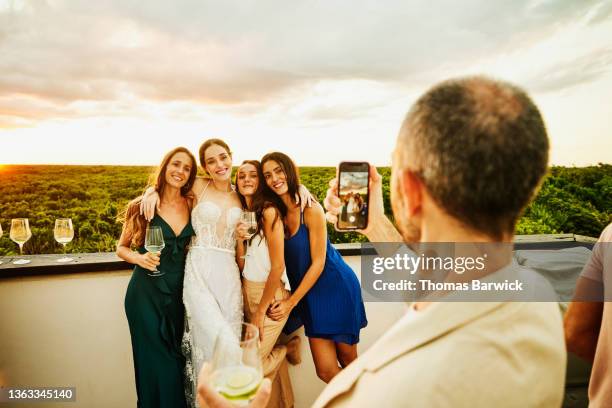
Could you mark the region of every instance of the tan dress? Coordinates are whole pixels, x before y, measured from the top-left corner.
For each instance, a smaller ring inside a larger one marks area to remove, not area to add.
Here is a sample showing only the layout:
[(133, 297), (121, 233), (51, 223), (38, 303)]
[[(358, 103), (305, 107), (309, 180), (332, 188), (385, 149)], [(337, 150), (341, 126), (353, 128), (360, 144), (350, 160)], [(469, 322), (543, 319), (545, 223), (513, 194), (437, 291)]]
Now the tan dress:
[[(268, 407), (292, 407), (294, 403), (293, 391), (289, 376), (286, 355), (287, 350), (285, 345), (276, 343), (288, 318), (279, 321), (275, 321), (266, 317), (264, 321), (264, 335), (260, 348), (264, 376), (272, 380), (272, 393)], [(257, 310), (262, 297), (266, 282), (271, 266), (268, 248), (265, 238), (255, 237), (247, 250), (247, 255), (243, 272), (243, 286), (245, 301), (245, 318), (250, 321)], [(288, 289), (288, 281), (284, 272), (275, 294), (275, 300), (287, 299), (290, 295)]]

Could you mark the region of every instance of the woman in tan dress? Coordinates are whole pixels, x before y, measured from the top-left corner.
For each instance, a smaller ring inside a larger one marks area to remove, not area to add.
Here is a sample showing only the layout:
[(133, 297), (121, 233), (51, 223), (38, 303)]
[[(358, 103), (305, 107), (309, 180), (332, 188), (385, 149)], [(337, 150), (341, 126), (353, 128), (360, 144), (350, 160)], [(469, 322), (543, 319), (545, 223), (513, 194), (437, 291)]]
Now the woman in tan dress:
[(293, 393), (285, 359), (294, 364), (299, 363), (299, 337), (294, 337), (286, 345), (276, 344), (287, 318), (277, 321), (270, 319), (266, 315), (269, 306), (276, 301), (286, 299), (290, 296), (288, 279), (285, 272), (284, 253), (284, 230), (280, 212), (274, 202), (275, 197), (264, 197), (259, 161), (250, 160), (242, 163), (236, 174), (236, 183), (238, 195), (244, 210), (255, 212), (257, 221), (256, 232), (251, 236), (242, 230), (237, 230), (237, 241), (243, 241), (245, 245), (237, 245), (236, 253), (238, 266), (242, 272), (242, 281), (245, 300), (245, 318), (259, 328), (261, 343), (261, 352), (264, 375), (273, 381), (272, 396), (268, 407), (293, 407)]

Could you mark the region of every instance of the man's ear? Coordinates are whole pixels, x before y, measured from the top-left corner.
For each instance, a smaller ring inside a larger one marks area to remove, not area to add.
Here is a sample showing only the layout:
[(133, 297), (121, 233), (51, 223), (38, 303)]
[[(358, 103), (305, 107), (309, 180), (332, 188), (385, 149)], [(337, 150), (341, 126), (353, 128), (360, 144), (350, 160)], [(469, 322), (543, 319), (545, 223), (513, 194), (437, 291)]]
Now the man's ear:
[(423, 192), (424, 186), (420, 178), (416, 176), (416, 174), (409, 170), (403, 170), (400, 179), (400, 189), (403, 195), (404, 207), (408, 213), (409, 218), (416, 215), (421, 211), (423, 200)]

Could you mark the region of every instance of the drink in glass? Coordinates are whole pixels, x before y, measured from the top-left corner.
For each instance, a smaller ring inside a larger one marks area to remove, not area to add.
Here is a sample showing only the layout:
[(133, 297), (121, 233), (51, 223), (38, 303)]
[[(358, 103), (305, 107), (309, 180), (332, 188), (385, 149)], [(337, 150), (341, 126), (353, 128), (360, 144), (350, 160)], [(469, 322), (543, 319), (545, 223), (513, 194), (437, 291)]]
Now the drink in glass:
[[(241, 222), (245, 224), (247, 227), (247, 231), (248, 235), (247, 239), (250, 239), (257, 230), (257, 224), (256, 213), (252, 211), (243, 211), (241, 214)], [(249, 257), (249, 254), (245, 255)], [(247, 245), (248, 247), (248, 242)]]
[[(163, 237), (163, 232), (160, 226), (149, 226), (146, 231), (145, 242), (145, 248), (148, 252), (155, 253), (159, 255), (164, 248), (165, 244)], [(157, 269), (159, 268), (154, 268), (156, 270), (148, 272), (148, 276), (161, 276), (165, 273)]]
[(257, 230), (257, 226), (256, 213), (252, 211), (243, 211), (241, 214), (241, 220), (247, 227), (247, 232), (251, 235), (246, 239), (250, 239)]
[(54, 232), (54, 237), (57, 242), (63, 245), (64, 252), (64, 256), (56, 261), (58, 262), (68, 262), (73, 261), (73, 258), (67, 257), (66, 254), (66, 244), (72, 241), (74, 235), (74, 231), (71, 219), (67, 218), (65, 219), (56, 219), (55, 223)]
[[(0, 223), (0, 237), (2, 237), (3, 233), (2, 227)], [(0, 264), (1, 264), (3, 263), (0, 259)]]
[[(20, 254), (23, 255), (23, 245), (31, 238), (32, 234), (29, 225), (29, 220), (26, 218), (17, 218), (11, 220), (10, 239), (19, 245), (20, 250)], [(21, 265), (30, 263), (32, 261), (25, 259), (17, 259), (12, 263), (17, 265)]]
[(248, 323), (243, 323), (241, 337), (237, 338), (230, 330), (222, 330), (217, 337), (214, 348), (212, 365), (213, 373), (211, 379), (213, 388), (226, 399), (239, 406), (246, 406), (256, 393), (263, 378), (263, 373), (259, 351), (259, 332), (256, 326)]

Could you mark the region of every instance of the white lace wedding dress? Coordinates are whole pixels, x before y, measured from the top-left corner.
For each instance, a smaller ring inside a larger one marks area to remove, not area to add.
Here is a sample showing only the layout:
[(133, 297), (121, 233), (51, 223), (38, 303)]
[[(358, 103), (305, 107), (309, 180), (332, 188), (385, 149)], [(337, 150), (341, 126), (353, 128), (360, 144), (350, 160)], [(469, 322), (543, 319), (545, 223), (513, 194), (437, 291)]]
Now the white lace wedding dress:
[(196, 234), (193, 238), (186, 260), (183, 296), (186, 314), (185, 332), (183, 339), (183, 351), (187, 360), (186, 369), (187, 385), (186, 394), (191, 405), (195, 407), (195, 400), (198, 374), (204, 362), (211, 361), (216, 338), (220, 335), (240, 336), (243, 311), (240, 273), (235, 260), (235, 229), (240, 217), (241, 209), (232, 206), (228, 196), (227, 206), (222, 207), (204, 198), (205, 189), (192, 212), (191, 221)]

